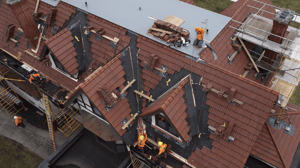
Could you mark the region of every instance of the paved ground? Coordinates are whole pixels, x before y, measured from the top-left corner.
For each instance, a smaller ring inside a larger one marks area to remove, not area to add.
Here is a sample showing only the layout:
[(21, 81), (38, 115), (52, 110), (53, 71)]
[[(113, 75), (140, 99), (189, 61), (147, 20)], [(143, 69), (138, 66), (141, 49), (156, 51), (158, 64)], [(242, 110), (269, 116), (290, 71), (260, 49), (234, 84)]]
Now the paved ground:
[[(36, 127), (31, 125), (25, 119), (24, 122), (26, 128), (24, 128), (16, 127), (14, 120), (10, 118), (6, 112), (2, 109), (0, 109), (0, 135), (2, 135), (9, 138), (14, 140), (20, 143), (43, 158), (44, 159), (46, 159), (52, 152), (52, 148), (50, 139), (49, 134), (49, 132)], [(57, 147), (60, 147), (67, 139), (61, 132), (57, 130), (55, 133), (55, 135)]]

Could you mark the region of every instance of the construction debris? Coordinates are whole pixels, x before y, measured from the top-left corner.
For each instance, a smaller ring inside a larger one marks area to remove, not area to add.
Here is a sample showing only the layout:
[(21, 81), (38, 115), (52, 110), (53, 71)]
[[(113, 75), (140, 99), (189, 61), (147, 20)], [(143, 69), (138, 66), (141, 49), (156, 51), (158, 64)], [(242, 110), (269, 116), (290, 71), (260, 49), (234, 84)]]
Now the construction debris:
[(160, 39), (177, 47), (179, 47), (183, 44), (186, 45), (190, 40), (189, 41), (190, 36), (190, 32), (182, 28), (170, 23), (164, 21), (158, 20), (157, 21), (156, 20), (151, 28), (149, 28), (148, 33), (153, 36)]

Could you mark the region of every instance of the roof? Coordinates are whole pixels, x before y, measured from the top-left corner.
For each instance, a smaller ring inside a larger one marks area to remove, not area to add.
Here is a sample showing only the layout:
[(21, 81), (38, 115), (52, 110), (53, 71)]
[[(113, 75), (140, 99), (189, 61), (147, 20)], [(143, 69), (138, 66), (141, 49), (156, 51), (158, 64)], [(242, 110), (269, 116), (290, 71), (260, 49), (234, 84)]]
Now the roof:
[[(236, 75), (244, 72), (244, 67), (249, 61), (247, 56), (241, 53), (235, 57), (234, 63), (230, 66), (227, 62), (225, 54), (234, 50), (227, 46), (230, 42), (229, 38), (234, 32), (227, 25), (223, 30), (225, 20), (219, 27), (213, 26), (215, 23), (214, 19), (210, 19), (209, 26), (216, 27), (221, 31), (211, 43), (218, 53), (218, 59), (214, 61), (211, 51), (207, 49), (201, 55), (207, 62), (197, 62), (186, 55), (186, 51), (179, 51), (166, 45), (160, 41), (156, 40), (144, 33), (154, 22), (147, 16), (160, 17), (170, 10), (156, 10), (156, 12), (148, 13), (155, 3), (146, 6), (142, 6), (142, 11), (135, 10), (117, 17), (110, 12), (104, 13), (108, 8), (100, 10), (102, 19), (93, 14), (86, 14), (88, 26), (93, 26), (97, 29), (104, 28), (108, 36), (119, 38), (118, 46), (112, 46), (108, 40), (104, 39), (100, 41), (93, 35), (89, 38), (91, 51), (93, 55), (91, 65), (94, 72), (86, 72), (85, 76), (77, 81), (71, 79), (41, 62), (32, 56), (23, 53), (21, 60), (40, 71), (45, 77), (56, 82), (68, 91), (74, 91), (80, 83), (85, 82), (80, 87), (105, 118), (121, 136), (125, 134), (126, 130), (122, 130), (122, 122), (131, 119), (130, 113), (138, 111), (133, 111), (136, 100), (134, 93), (128, 93), (126, 97), (118, 98), (115, 106), (107, 109), (100, 95), (97, 91), (99, 86), (106, 87), (111, 93), (118, 88), (123, 89), (125, 81), (136, 76), (136, 69), (141, 69), (140, 73), (142, 80), (137, 80), (144, 86), (138, 90), (144, 90), (147, 95), (153, 94), (153, 98), (157, 99), (163, 92), (159, 92), (175, 85), (177, 80), (182, 79), (183, 71), (198, 79), (193, 81), (194, 85), (192, 90), (202, 88), (195, 85), (202, 76), (202, 84), (210, 83), (214, 89), (223, 90), (227, 95), (232, 87), (237, 90), (235, 98), (243, 102), (243, 105), (233, 104), (225, 99), (210, 91), (204, 95), (204, 103), (208, 108), (209, 113), (207, 125), (217, 128), (225, 122), (235, 123), (231, 135), (236, 139), (231, 143), (213, 134), (208, 135), (212, 142), (212, 149), (195, 145), (195, 151), (189, 158), (189, 162), (200, 167), (243, 167), (250, 153), (254, 151), (256, 143), (270, 111), (279, 94), (279, 93), (253, 81), (254, 77), (246, 76), (252, 80)], [(73, 19), (73, 13), (78, 12), (75, 7), (60, 1), (58, 5), (57, 24), (63, 36), (68, 34), (68, 30), (64, 29), (68, 22)], [(11, 9), (3, 1), (0, 10), (0, 20), (4, 23), (0, 27), (0, 36), (4, 37), (7, 29), (6, 25), (12, 23), (19, 27), (19, 23)], [(173, 102), (180, 101), (181, 106), (185, 107), (182, 96), (184, 92), (181, 85), (160, 100), (159, 108), (164, 104), (169, 107)], [(23, 51), (27, 49), (26, 37), (22, 34), (18, 48), (13, 44), (0, 40), (1, 49), (16, 57), (18, 51)], [(159, 57), (155, 67), (167, 67), (167, 77), (161, 77), (156, 69), (152, 70), (143, 68), (143, 64), (152, 53)], [(247, 7), (248, 4), (260, 6), (253, 1), (245, 0), (241, 8), (231, 17), (241, 21), (254, 9)], [(189, 133), (185, 133), (191, 121), (186, 121), (179, 119), (185, 126), (176, 128), (185, 141), (194, 138)], [(184, 5), (189, 9), (207, 13), (218, 18), (223, 18), (218, 15), (178, 1), (171, 1), (176, 5)], [(129, 45), (132, 51), (139, 51), (132, 55), (133, 64), (127, 54), (126, 63), (124, 54), (119, 54)], [(101, 3), (100, 8), (115, 2), (103, 3), (90, 0), (88, 4), (89, 12), (96, 12), (93, 3)], [(131, 9), (136, 6), (124, 1), (120, 5), (124, 10)], [(171, 122), (176, 125), (178, 118), (168, 114), (169, 109), (165, 109)], [(48, 10), (49, 6), (41, 0), (39, 10)], [(138, 19), (134, 21), (134, 17), (145, 20), (145, 27), (140, 27), (141, 22), (137, 23)], [(56, 36), (51, 38), (51, 26), (49, 26), (46, 34), (50, 41)], [(29, 7), (33, 10), (35, 6), (34, 0), (28, 0)], [(148, 109), (149, 102), (143, 99), (143, 107), (147, 107), (143, 111)], [(194, 18), (189, 16), (183, 17), (182, 12), (177, 12), (180, 18)], [(137, 39), (133, 39), (127, 35), (137, 33)], [(172, 81), (166, 86), (165, 82), (172, 77)], [(184, 116), (183, 110), (175, 112)], [(86, 9), (83, 2), (82, 3), (79, 8)], [(138, 88), (135, 83), (130, 90)], [(129, 24), (130, 32), (124, 24)], [(138, 16), (134, 16), (137, 12), (143, 13)], [(142, 62), (139, 67), (136, 59)], [(187, 19), (183, 26), (190, 23)], [(186, 148), (180, 147), (181, 152)], [(158, 9), (164, 6), (159, 4)], [(170, 3), (169, 0), (162, 3)], [(79, 3), (74, 1), (68, 3)], [(17, 32), (13, 32), (15, 37)], [(167, 103), (167, 99), (172, 102)], [(197, 140), (193, 143), (201, 142)], [(213, 33), (206, 36), (210, 37)], [(116, 21), (119, 25), (114, 24)], [(269, 0), (263, 2), (270, 2)]]
[(40, 33), (37, 27), (33, 27), (30, 25), (35, 25), (35, 22), (32, 16), (33, 11), (32, 10), (29, 6), (27, 2), (28, 1), (21, 1), (20, 3), (16, 3), (12, 5), (9, 5), (13, 11), (13, 12), (20, 24), (22, 28), (32, 47), (35, 49), (38, 47), (38, 43), (40, 35)]
[(75, 40), (72, 34), (67, 27), (65, 29), (61, 31), (47, 40), (45, 43), (52, 52), (53, 53), (68, 72), (73, 75), (77, 73), (78, 71), (77, 67), (79, 66), (76, 58), (77, 53), (75, 50), (73, 42)]
[(187, 77), (179, 83), (177, 87), (172, 90), (168, 93), (164, 93), (167, 95), (161, 95), (164, 97), (162, 97), (157, 101), (150, 105), (142, 111), (144, 113), (140, 116), (145, 116), (158, 111), (161, 110), (175, 128), (179, 134), (181, 138), (185, 141), (189, 141), (190, 137), (188, 133), (190, 129), (188, 123), (185, 119), (187, 118), (187, 114), (186, 111), (187, 107), (185, 103), (186, 100), (183, 97), (185, 93), (186, 92), (182, 89), (188, 81)]
[[(168, 15), (172, 15), (185, 20), (183, 24), (180, 27), (184, 28), (190, 32), (190, 37), (192, 38), (196, 37), (195, 27), (204, 27), (207, 25), (203, 23), (207, 18), (209, 21), (208, 25), (209, 33), (205, 35), (204, 39), (208, 41), (212, 41), (229, 21), (231, 20), (231, 18), (212, 12), (202, 8), (179, 1), (169, 0), (160, 1), (160, 0), (145, 1), (135, 0), (129, 0), (123, 1), (119, 0), (111, 1), (103, 1), (87, 0), (87, 6), (85, 6), (85, 3), (81, 1), (67, 0), (63, 0), (63, 1), (83, 10), (100, 17), (113, 23), (117, 25), (121, 26), (138, 34), (140, 34), (153, 40), (165, 45), (169, 45), (167, 43), (161, 40), (151, 36), (147, 34), (148, 29), (153, 26), (154, 20), (147, 17), (153, 17), (161, 20), (165, 19)], [(196, 48), (190, 45), (186, 47), (171, 47), (176, 50), (180, 51), (188, 55), (191, 55), (198, 58), (200, 49)], [(190, 12), (181, 12), (183, 7)], [(165, 8), (171, 4), (172, 4), (172, 8)], [(197, 15), (197, 17), (191, 17), (191, 14)], [(114, 12), (114, 11), (118, 11), (118, 14)], [(141, 7), (141, 10), (138, 8)]]
[[(140, 49), (138, 58), (142, 61), (147, 61), (147, 56), (151, 54), (156, 54), (159, 58), (158, 65), (164, 65), (168, 67), (167, 72), (172, 75), (178, 72), (183, 68), (203, 77), (203, 84), (212, 83), (214, 88), (218, 90), (224, 89), (226, 94), (232, 87), (237, 89), (236, 98), (244, 102), (241, 106), (237, 104), (235, 105), (228, 103), (226, 99), (218, 97), (215, 93), (209, 92), (207, 96), (207, 100), (206, 104), (210, 106), (208, 119), (208, 124), (217, 128), (220, 125), (225, 121), (232, 121), (236, 124), (233, 130), (233, 137), (236, 138), (234, 142), (229, 143), (213, 134), (209, 135), (212, 140), (213, 138), (213, 148), (208, 152), (203, 152), (204, 157), (210, 166), (219, 166), (213, 164), (224, 164), (221, 166), (236, 167), (241, 167), (245, 164), (247, 159), (264, 123), (267, 119), (267, 115), (273, 107), (273, 105), (279, 94), (279, 93), (246, 78), (240, 77), (233, 73), (216, 66), (209, 63), (205, 64), (195, 62), (181, 53), (144, 37), (138, 35), (137, 46)], [(152, 84), (155, 89), (157, 85), (150, 82), (154, 77), (142, 77), (146, 88), (148, 82)], [(156, 69), (151, 72), (147, 72), (154, 76), (156, 75)], [(152, 94), (154, 89), (150, 89), (146, 94)], [(202, 160), (204, 160), (199, 158), (199, 164), (204, 166)], [(152, 97), (155, 99), (158, 97)]]
[(125, 80), (123, 77), (125, 73), (121, 64), (120, 58), (123, 54), (120, 54), (114, 58), (97, 72), (93, 74), (87, 81), (80, 86), (80, 87), (95, 105), (101, 112), (107, 120), (115, 129), (121, 137), (126, 131), (122, 129), (123, 124), (121, 123), (126, 117), (128, 121), (132, 117), (130, 116), (131, 110), (130, 105), (126, 97), (122, 98), (123, 99), (118, 99), (116, 104), (109, 112), (105, 107), (107, 106), (102, 102), (104, 101), (101, 97), (97, 90), (99, 86), (106, 87), (110, 92), (114, 91), (118, 87), (123, 90)]
[[(92, 34), (92, 35), (89, 39), (90, 44), (91, 48), (91, 54), (93, 55), (93, 59), (91, 63), (90, 64), (90, 68), (95, 69), (106, 64), (125, 48), (129, 44), (130, 38), (130, 37), (126, 35), (126, 29), (107, 21), (94, 15), (90, 14), (87, 15), (87, 20), (89, 20), (89, 26), (90, 26), (94, 27), (95, 31), (101, 28), (105, 31), (105, 35), (109, 36), (110, 37), (115, 37), (119, 38), (119, 40), (118, 44), (115, 48), (108, 39), (102, 38), (102, 41), (101, 41), (97, 39), (95, 34)], [(84, 76), (85, 76), (89, 75), (88, 71)]]
[[(204, 61), (212, 63), (217, 66), (235, 73), (239, 75), (245, 72), (245, 68), (250, 61), (244, 49), (234, 57), (234, 61), (230, 65), (227, 57), (228, 54), (232, 55), (235, 51), (231, 45), (230, 37), (235, 34), (236, 30), (228, 26), (236, 27), (240, 26), (236, 22), (230, 21), (222, 30), (218, 35), (211, 43), (212, 46), (215, 50), (219, 59), (215, 60), (211, 54), (211, 50), (208, 48), (201, 53), (201, 57)], [(261, 8), (264, 4), (251, 0), (246, 0), (244, 1), (238, 1), (234, 3), (222, 12), (220, 13), (222, 14), (232, 18), (232, 19), (237, 21), (242, 22), (246, 19), (251, 12), (257, 12), (258, 10), (250, 7), (247, 5), (253, 6), (257, 8)], [(253, 75), (257, 72), (252, 69), (250, 74), (245, 77), (261, 84), (262, 80), (260, 79), (257, 80)], [(275, 13), (275, 8), (269, 6), (265, 6), (265, 10), (270, 12)], [(262, 15), (267, 18), (273, 19), (275, 16), (266, 12)], [(248, 49), (253, 49), (254, 45), (249, 45), (250, 43), (244, 42)], [(272, 4), (271, 0), (260, 0), (260, 1), (268, 4)], [(266, 81), (266, 85), (268, 84)]]
[(41, 0), (44, 2), (52, 6), (56, 6), (60, 1), (61, 0)]
[[(275, 129), (270, 125), (266, 122), (260, 134), (259, 138), (255, 144), (255, 146), (251, 152), (255, 156), (266, 161), (267, 162), (277, 167), (288, 167), (295, 168), (299, 166), (299, 155), (297, 152), (300, 141), (300, 129), (299, 131), (300, 125), (299, 121), (300, 119), (300, 107), (290, 103), (287, 106), (291, 108), (285, 111), (288, 113), (291, 124), (293, 126), (296, 128), (292, 136), (284, 132), (284, 128), (280, 129)], [(268, 120), (272, 116), (278, 117), (281, 108), (276, 108), (276, 114), (269, 114)], [(283, 121), (288, 122), (288, 118), (286, 112), (282, 117)]]

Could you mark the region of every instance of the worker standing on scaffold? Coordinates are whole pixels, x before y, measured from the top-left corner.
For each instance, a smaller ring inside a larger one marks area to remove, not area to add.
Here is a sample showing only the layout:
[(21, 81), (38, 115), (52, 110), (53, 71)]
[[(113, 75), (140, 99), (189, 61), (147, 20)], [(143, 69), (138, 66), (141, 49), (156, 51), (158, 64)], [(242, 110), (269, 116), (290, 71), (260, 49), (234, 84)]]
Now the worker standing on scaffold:
[(138, 147), (141, 151), (143, 153), (144, 152), (144, 148), (146, 144), (147, 138), (148, 138), (146, 133), (143, 134), (139, 133), (138, 142)]

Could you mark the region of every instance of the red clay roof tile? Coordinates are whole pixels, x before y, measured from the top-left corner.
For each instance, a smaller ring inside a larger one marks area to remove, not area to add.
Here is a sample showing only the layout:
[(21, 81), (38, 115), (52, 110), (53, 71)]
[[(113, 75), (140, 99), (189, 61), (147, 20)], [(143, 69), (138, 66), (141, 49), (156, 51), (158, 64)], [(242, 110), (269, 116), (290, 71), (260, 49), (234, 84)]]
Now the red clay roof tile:
[[(126, 97), (121, 100), (118, 99), (116, 104), (109, 112), (105, 109), (105, 105), (99, 95), (96, 91), (99, 85), (108, 88), (110, 92), (114, 90), (118, 87), (121, 87), (126, 80), (122, 77), (125, 73), (121, 64), (120, 58), (122, 55), (120, 54), (114, 58), (109, 62), (103, 66), (101, 70), (94, 74), (84, 83), (80, 87), (97, 107), (101, 112), (110, 124), (113, 125), (117, 132), (122, 136), (126, 132), (120, 128), (123, 126), (121, 122), (124, 118), (131, 119), (128, 117), (131, 111), (130, 106)], [(113, 85), (114, 83), (118, 83), (120, 85)], [(112, 81), (120, 81), (122, 82), (111, 82)], [(123, 108), (125, 110), (119, 110)], [(117, 67), (113, 69), (110, 68)]]
[[(75, 75), (78, 71), (77, 67), (79, 66), (77, 62), (76, 55), (77, 55), (73, 44), (72, 41), (74, 38), (68, 28), (65, 28), (65, 29), (61, 31), (47, 40), (45, 43), (52, 52), (71, 75)], [(68, 53), (72, 53), (73, 54), (68, 54)]]
[(143, 110), (142, 117), (147, 115), (151, 115), (151, 113), (155, 112), (160, 109), (161, 110), (162, 110), (171, 123), (175, 128), (179, 134), (181, 138), (185, 141), (188, 141), (190, 137), (188, 134), (189, 129), (188, 124), (185, 119), (187, 115), (185, 113), (185, 109), (187, 109), (187, 107), (185, 104), (185, 99), (183, 98), (184, 92), (182, 89), (184, 85), (189, 81), (186, 77), (185, 79), (181, 81), (179, 85), (161, 98), (156, 102), (150, 106), (144, 109)]

